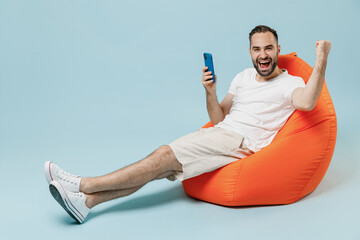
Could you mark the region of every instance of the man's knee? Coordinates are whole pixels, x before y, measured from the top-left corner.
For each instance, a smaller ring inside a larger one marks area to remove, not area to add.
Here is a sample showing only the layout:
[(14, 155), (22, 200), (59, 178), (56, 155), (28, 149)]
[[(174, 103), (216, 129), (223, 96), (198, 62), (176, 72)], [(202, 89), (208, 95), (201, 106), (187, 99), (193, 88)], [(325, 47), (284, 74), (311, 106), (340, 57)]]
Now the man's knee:
[(158, 159), (160, 164), (163, 165), (165, 165), (170, 168), (166, 170), (173, 170), (180, 171), (182, 170), (182, 166), (180, 162), (177, 159), (174, 153), (170, 147), (171, 146), (166, 145), (162, 145), (156, 150), (155, 151), (156, 155), (158, 155)]
[(157, 149), (154, 151), (162, 156), (166, 157), (171, 158), (173, 153), (172, 149), (167, 145), (163, 145), (161, 146)]

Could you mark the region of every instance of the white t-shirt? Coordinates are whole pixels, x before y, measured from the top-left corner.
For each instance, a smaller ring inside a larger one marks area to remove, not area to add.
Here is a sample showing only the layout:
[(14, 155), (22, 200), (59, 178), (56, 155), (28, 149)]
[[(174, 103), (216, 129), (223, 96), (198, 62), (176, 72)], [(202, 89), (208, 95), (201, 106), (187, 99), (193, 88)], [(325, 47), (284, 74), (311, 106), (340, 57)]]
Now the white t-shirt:
[(306, 86), (302, 78), (289, 75), (286, 70), (281, 74), (274, 78), (265, 82), (259, 82), (255, 79), (257, 72), (255, 68), (249, 68), (236, 75), (231, 84), (228, 93), (234, 95), (232, 106), (229, 113), (222, 122), (218, 123), (215, 127), (218, 127), (242, 134), (246, 145), (250, 149), (255, 152), (260, 150), (269, 144), (288, 119), (295, 109), (291, 103), (291, 95), (294, 89)]

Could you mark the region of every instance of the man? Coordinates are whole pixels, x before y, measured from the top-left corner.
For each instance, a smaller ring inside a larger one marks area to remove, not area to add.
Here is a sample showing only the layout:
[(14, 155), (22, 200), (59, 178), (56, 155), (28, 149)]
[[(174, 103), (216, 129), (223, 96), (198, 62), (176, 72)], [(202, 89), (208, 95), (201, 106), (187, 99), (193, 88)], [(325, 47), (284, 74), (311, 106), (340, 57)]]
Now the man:
[(232, 82), (228, 93), (219, 105), (215, 91), (217, 80), (213, 84), (211, 72), (206, 72), (207, 68), (203, 68), (202, 82), (206, 92), (207, 109), (211, 121), (216, 127), (206, 129), (202, 129), (178, 139), (168, 145), (162, 146), (142, 160), (124, 168), (103, 176), (87, 178), (73, 175), (64, 171), (52, 162), (46, 162), (44, 169), (51, 193), (63, 208), (79, 223), (83, 222), (91, 208), (106, 201), (132, 194), (150, 181), (163, 178), (184, 180), (216, 169), (258, 151), (270, 143), (295, 109), (302, 111), (310, 111), (314, 108), (321, 91), (323, 84), (328, 55), (331, 48), (331, 43), (324, 40), (316, 42), (316, 62), (311, 76), (306, 86), (301, 78), (292, 76), (277, 66), (277, 61), (280, 50), (276, 31), (266, 26), (261, 25), (254, 28), (249, 34), (250, 46), (249, 51), (254, 67), (247, 69), (236, 75)]

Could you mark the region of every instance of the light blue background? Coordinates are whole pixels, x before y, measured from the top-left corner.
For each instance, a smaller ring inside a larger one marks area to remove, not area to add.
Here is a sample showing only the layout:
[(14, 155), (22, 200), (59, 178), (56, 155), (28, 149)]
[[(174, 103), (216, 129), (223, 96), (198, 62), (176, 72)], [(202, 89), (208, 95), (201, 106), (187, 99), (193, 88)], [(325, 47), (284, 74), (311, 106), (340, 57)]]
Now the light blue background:
[[(359, 135), (359, 46), (360, 0), (335, 1), (264, 1), (164, 1), (40, 1), (0, 0), (0, 204), (0, 235), (7, 239), (64, 239), (78, 237), (90, 239), (230, 239), (360, 239), (358, 221), (360, 212)], [(218, 78), (217, 90), (219, 101), (224, 97), (235, 74), (252, 65), (248, 52), (248, 33), (257, 24), (265, 24), (277, 29), (282, 53), (296, 52), (312, 66), (315, 62), (315, 41), (323, 39), (331, 40), (333, 47), (329, 57), (326, 79), (336, 109), (338, 120), (338, 139), (333, 159), (325, 178), (312, 194), (294, 204), (282, 206), (239, 208), (226, 208), (190, 199), (184, 193), (179, 182), (172, 183), (162, 180), (151, 183), (130, 197), (109, 202), (94, 208), (85, 224), (79, 226), (58, 206), (49, 193), (42, 169), (45, 161), (52, 160), (68, 171), (85, 176), (101, 175), (122, 167), (142, 158), (159, 146), (197, 129), (208, 121), (204, 91), (200, 81), (203, 64), (202, 52), (213, 52), (215, 68)]]

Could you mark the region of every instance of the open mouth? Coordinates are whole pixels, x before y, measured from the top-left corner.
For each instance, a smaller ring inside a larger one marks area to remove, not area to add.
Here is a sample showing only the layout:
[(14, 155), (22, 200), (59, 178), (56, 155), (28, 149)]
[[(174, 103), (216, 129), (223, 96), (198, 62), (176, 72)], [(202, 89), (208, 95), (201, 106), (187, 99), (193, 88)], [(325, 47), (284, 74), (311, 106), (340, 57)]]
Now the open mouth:
[(258, 61), (259, 65), (261, 70), (265, 70), (269, 68), (270, 66), (271, 61), (269, 60), (260, 60), (262, 61)]

